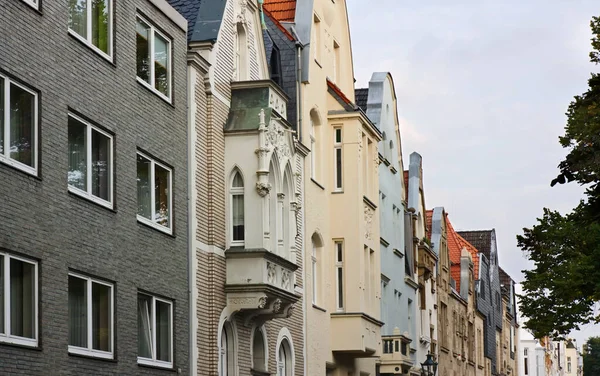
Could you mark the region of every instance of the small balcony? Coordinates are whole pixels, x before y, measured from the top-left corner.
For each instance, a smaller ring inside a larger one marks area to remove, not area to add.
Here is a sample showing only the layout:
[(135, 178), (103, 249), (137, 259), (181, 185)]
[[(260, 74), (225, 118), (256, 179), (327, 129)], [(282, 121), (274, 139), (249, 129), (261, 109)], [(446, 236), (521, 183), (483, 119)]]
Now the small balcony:
[(362, 312), (352, 313), (339, 312), (331, 314), (332, 344), (332, 351), (340, 353), (344, 353), (358, 358), (376, 356), (380, 355), (381, 341), (380, 329), (383, 324), (382, 322)]
[(423, 239), (418, 242), (418, 259), (419, 279), (423, 281), (427, 280), (433, 276), (435, 270), (435, 266), (438, 259), (437, 255), (432, 251), (430, 246), (427, 240)]
[(225, 289), (228, 306), (232, 312), (239, 312), (246, 317), (247, 323), (251, 320), (266, 321), (272, 319), (290, 317), (294, 309), (294, 305), (301, 297), (294, 292), (295, 282), (295, 272), (297, 265), (280, 256), (263, 249), (246, 249), (238, 247), (233, 247), (225, 252), (226, 260), (226, 282)]
[(398, 328), (394, 328), (394, 334), (390, 336), (385, 336), (382, 338), (383, 344), (383, 352), (380, 357), (380, 373), (391, 374), (397, 374), (401, 375), (408, 374), (414, 364), (410, 356), (410, 349), (409, 345), (413, 341), (408, 337), (408, 333), (401, 334)]

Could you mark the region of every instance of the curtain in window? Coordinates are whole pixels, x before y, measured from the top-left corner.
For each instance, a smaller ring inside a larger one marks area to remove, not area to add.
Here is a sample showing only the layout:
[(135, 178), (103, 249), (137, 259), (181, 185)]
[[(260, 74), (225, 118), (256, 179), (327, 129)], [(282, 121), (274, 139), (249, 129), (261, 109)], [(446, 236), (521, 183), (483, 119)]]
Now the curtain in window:
[(68, 300), (69, 308), (69, 345), (87, 348), (87, 291), (87, 282), (83, 279), (72, 276), (69, 276), (69, 284), (68, 282), (69, 296)]
[(33, 143), (34, 141), (34, 113), (35, 109), (34, 96), (28, 92), (15, 85), (10, 85), (10, 158), (29, 166), (33, 167), (34, 155)]
[(4, 269), (4, 263), (5, 261), (3, 256), (0, 256), (0, 333), (5, 334), (4, 321), (4, 298), (5, 300), (4, 291), (5, 280)]
[(168, 72), (169, 66), (168, 68), (169, 45), (166, 39), (162, 38), (161, 36), (154, 32), (154, 60), (155, 88), (162, 93), (168, 96), (169, 94)]
[(97, 197), (101, 198), (105, 200), (109, 200), (109, 182), (111, 172), (109, 159), (110, 153), (110, 139), (96, 131), (92, 130), (92, 180), (92, 194)]
[(171, 305), (160, 301), (156, 301), (156, 356), (157, 360), (166, 361), (171, 361), (171, 311)]
[(105, 53), (109, 53), (109, 37), (110, 39), (109, 30), (110, 26), (109, 21), (109, 15), (110, 9), (109, 0), (92, 0), (92, 44), (97, 47)]
[(150, 48), (149, 44), (150, 32), (150, 27), (139, 19), (138, 18), (136, 25), (136, 46), (137, 72), (137, 76), (148, 83), (150, 83)]
[(11, 311), (11, 334), (28, 338), (34, 338), (35, 312), (35, 266), (31, 264), (22, 262), (11, 258), (10, 263), (10, 285), (11, 289), (10, 293), (11, 297), (10, 305)]
[(69, 0), (68, 4), (69, 8), (69, 28), (71, 29), (81, 36), (87, 39), (87, 0)]
[(169, 215), (170, 204), (169, 199), (169, 186), (170, 172), (162, 167), (155, 165), (155, 223), (168, 227), (170, 222)]
[(146, 358), (152, 359), (152, 338), (150, 314), (152, 301), (151, 297), (140, 295), (138, 295), (138, 356)]
[(232, 210), (233, 232), (233, 241), (244, 241), (244, 198), (243, 194), (236, 194), (232, 196)]
[(68, 184), (83, 191), (87, 191), (87, 161), (86, 142), (87, 138), (86, 134), (87, 128), (84, 124), (69, 116), (68, 125), (69, 163), (68, 180)]
[(4, 95), (4, 81), (0, 76), (0, 154), (1, 156), (4, 152), (4, 104), (5, 106), (4, 100), (5, 102)]
[(137, 155), (137, 180), (138, 202), (138, 215), (142, 216), (148, 219), (152, 219), (151, 198), (151, 192), (150, 175), (151, 161), (140, 155)]
[(96, 283), (92, 283), (92, 348), (96, 350), (111, 351), (110, 345), (111, 333), (111, 288), (108, 286)]

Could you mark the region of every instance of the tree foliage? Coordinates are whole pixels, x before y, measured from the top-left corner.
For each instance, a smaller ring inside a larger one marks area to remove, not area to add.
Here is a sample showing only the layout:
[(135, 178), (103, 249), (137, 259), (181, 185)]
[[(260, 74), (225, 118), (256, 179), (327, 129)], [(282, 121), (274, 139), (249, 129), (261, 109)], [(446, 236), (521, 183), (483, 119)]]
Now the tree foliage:
[[(531, 229), (523, 228), (523, 235), (517, 236), (518, 245), (534, 263), (534, 269), (524, 271), (523, 294), (520, 298), (522, 314), (530, 320), (525, 325), (538, 338), (547, 335), (560, 338), (583, 324), (600, 320), (600, 316), (594, 316), (593, 309), (596, 302), (600, 301), (600, 75), (592, 73), (588, 91), (574, 98), (568, 108), (565, 134), (559, 138), (560, 144), (570, 152), (559, 165), (560, 174), (552, 181), (551, 185), (575, 182), (586, 187), (585, 196), (578, 206), (566, 215), (545, 208), (542, 216)], [(593, 35), (590, 59), (593, 63), (600, 64), (600, 17), (592, 17), (591, 26)]]
[(600, 337), (590, 337), (584, 345), (583, 366), (584, 374), (589, 375), (600, 375)]

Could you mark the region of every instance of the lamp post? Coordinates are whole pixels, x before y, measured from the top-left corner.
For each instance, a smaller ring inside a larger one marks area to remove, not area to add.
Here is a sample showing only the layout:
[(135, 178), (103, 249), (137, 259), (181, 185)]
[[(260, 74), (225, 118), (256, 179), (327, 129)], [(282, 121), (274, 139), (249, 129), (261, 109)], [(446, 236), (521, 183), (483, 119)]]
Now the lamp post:
[(438, 363), (433, 360), (433, 356), (431, 353), (427, 353), (427, 358), (425, 362), (421, 363), (422, 370), (421, 371), (421, 375), (424, 376), (435, 376), (437, 371)]

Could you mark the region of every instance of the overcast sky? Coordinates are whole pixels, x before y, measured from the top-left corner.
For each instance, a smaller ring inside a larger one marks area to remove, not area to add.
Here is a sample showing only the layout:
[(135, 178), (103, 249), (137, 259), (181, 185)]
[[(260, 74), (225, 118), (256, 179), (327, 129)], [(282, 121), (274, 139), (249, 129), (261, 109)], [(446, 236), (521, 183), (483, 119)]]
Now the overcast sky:
[[(567, 152), (557, 143), (566, 123), (565, 112), (573, 96), (585, 92), (590, 72), (600, 69), (589, 62), (591, 16), (600, 15), (599, 1), (523, 0), (435, 0), (417, 1), (395, 0), (348, 0), (355, 75), (358, 87), (366, 87), (373, 71), (390, 71), (395, 81), (405, 166), (408, 170), (408, 156), (415, 150), (423, 156), (425, 198), (427, 207), (444, 206), (457, 230), (496, 229), (500, 264), (518, 283), (522, 278), (521, 270), (527, 267), (527, 261), (517, 247), (515, 237), (523, 227), (532, 227), (544, 206), (564, 212), (575, 206), (583, 195), (580, 187), (573, 185), (550, 187), (549, 183), (558, 173), (557, 166)], [(576, 333), (579, 344), (589, 335), (600, 335), (600, 326), (587, 325), (585, 334)]]

